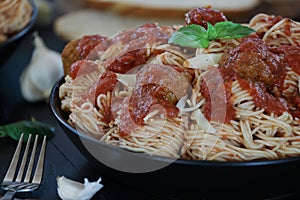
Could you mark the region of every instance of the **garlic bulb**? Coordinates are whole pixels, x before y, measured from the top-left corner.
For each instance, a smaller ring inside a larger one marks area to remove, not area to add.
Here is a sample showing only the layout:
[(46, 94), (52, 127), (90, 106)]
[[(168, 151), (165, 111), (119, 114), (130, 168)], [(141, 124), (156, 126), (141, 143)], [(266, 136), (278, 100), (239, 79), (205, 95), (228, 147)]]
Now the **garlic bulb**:
[(63, 200), (88, 200), (92, 198), (96, 192), (98, 192), (103, 186), (104, 185), (100, 184), (101, 178), (99, 178), (97, 182), (89, 182), (87, 178), (84, 179), (84, 184), (71, 180), (63, 176), (57, 178), (57, 182), (58, 188), (57, 187), (59, 197)]
[(28, 65), (23, 71), (20, 77), (20, 86), (22, 97), (29, 102), (33, 102), (43, 100), (48, 100), (49, 95), (54, 84), (58, 79), (62, 77), (64, 73), (63, 71), (63, 67), (60, 53), (52, 50), (46, 47), (41, 37), (40, 38), (36, 32), (34, 34), (34, 49), (31, 60)]

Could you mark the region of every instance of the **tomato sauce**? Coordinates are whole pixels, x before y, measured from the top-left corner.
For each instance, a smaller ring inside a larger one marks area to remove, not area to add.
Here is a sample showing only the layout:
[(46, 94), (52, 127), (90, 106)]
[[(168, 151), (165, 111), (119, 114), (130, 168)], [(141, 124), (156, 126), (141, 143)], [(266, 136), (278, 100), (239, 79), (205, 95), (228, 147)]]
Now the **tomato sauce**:
[(267, 88), (264, 84), (260, 82), (246, 81), (243, 79), (238, 78), (238, 81), (241, 87), (249, 92), (252, 97), (254, 102), (257, 107), (264, 108), (266, 113), (269, 114), (273, 113), (277, 115), (281, 115), (284, 112), (288, 111), (288, 107), (287, 102), (286, 102), (281, 98), (276, 97), (271, 94), (267, 92)]
[(119, 34), (110, 40), (112, 44), (116, 44), (121, 43), (123, 47), (122, 52), (112, 58), (105, 61), (104, 66), (109, 70), (113, 71), (117, 73), (125, 73), (129, 71), (134, 68), (146, 63), (150, 57), (162, 52), (162, 50), (152, 50), (150, 54), (148, 52), (150, 47), (154, 44), (167, 43), (168, 39), (171, 35), (172, 31), (173, 31), (171, 27), (163, 27), (165, 28), (160, 27), (156, 24), (150, 23), (139, 27), (135, 29), (124, 31)]
[(274, 52), (282, 55), (283, 57), (283, 61), (295, 72), (299, 75), (300, 75), (300, 48), (299, 46), (295, 46), (283, 45), (282, 46), (274, 48), (273, 50)]
[(76, 77), (81, 75), (90, 73), (96, 70), (100, 66), (92, 61), (86, 60), (79, 60), (71, 65), (69, 75), (73, 78), (71, 79), (75, 79)]
[(118, 81), (117, 82), (117, 77), (115, 73), (109, 71), (104, 73), (100, 76), (100, 77), (97, 82), (97, 86), (96, 88), (95, 95), (98, 96), (101, 94), (107, 94), (107, 92), (112, 92), (116, 85)]
[(110, 62), (107, 62), (104, 64), (105, 68), (111, 71), (118, 73), (124, 74), (131, 70), (132, 69), (146, 63), (149, 58), (147, 55), (147, 49), (137, 49), (137, 50), (126, 52), (122, 55), (118, 56)]
[[(287, 65), (297, 72), (300, 72), (299, 67), (299, 47), (285, 46), (275, 49), (269, 47), (261, 39), (251, 37), (249, 38), (245, 38), (237, 48), (225, 53), (221, 60), (219, 68), (209, 70), (203, 77), (201, 84), (201, 93), (206, 100), (204, 108), (204, 113), (207, 119), (217, 121), (224, 119), (225, 123), (229, 123), (234, 118), (235, 114), (232, 104), (230, 101), (231, 95), (231, 87), (233, 81), (238, 80), (242, 88), (248, 91), (253, 98), (256, 106), (264, 109), (267, 114), (273, 113), (280, 116), (283, 112), (289, 111), (288, 102), (283, 98), (281, 93), (284, 89), (284, 81), (286, 77), (286, 70), (285, 66)], [(291, 104), (292, 104), (295, 109), (295, 103), (289, 102)]]
[(121, 137), (125, 137), (129, 135), (133, 132), (139, 128), (139, 125), (135, 122), (131, 116), (131, 114), (129, 111), (129, 101), (130, 97), (125, 97), (121, 103), (122, 106), (118, 106), (115, 104), (111, 106), (115, 107), (119, 107), (118, 112), (120, 112), (119, 116), (118, 114), (114, 115), (120, 117), (120, 121), (119, 121), (118, 125), (120, 129), (119, 134)]
[(300, 119), (300, 96), (298, 95), (294, 96), (292, 96), (288, 97), (288, 100), (290, 112), (294, 118), (298, 117), (296, 118)]
[(206, 100), (204, 108), (204, 114), (207, 119), (210, 120), (222, 123), (229, 123), (235, 116), (235, 112), (232, 104), (230, 100), (231, 96), (231, 89), (233, 77), (233, 71), (223, 68), (211, 68), (203, 77), (201, 84), (200, 91), (203, 96)]
[[(291, 36), (292, 35), (291, 26), (291, 22), (287, 23), (286, 23), (284, 28), (284, 32), (287, 36)], [(290, 21), (292, 20), (288, 19), (286, 19)]]
[(173, 31), (171, 27), (161, 27), (154, 23), (148, 23), (134, 29), (127, 30), (122, 32), (111, 39), (111, 43), (115, 44), (120, 42), (125, 45), (124, 50), (124, 51), (128, 51), (135, 50), (139, 48), (145, 48), (146, 43), (147, 44), (160, 43), (167, 43), (168, 39), (171, 35)]
[(115, 73), (109, 71), (100, 75), (97, 81), (91, 86), (90, 87), (85, 94), (86, 98), (90, 99), (91, 101), (95, 103), (97, 97), (101, 94), (107, 94), (107, 92), (112, 92), (114, 89), (118, 81), (117, 82), (117, 77)]
[[(106, 43), (107, 43), (108, 38), (103, 36), (97, 35), (86, 35), (88, 36), (83, 36), (80, 40), (77, 46), (77, 51), (78, 49), (80, 59), (84, 59), (88, 57), (90, 58), (88, 59), (92, 59), (92, 57), (97, 58), (97, 56), (98, 56), (96, 51), (93, 51), (95, 47), (96, 47), (100, 44), (106, 48), (104, 48), (105, 50), (108, 46), (108, 44), (104, 45)], [(92, 54), (94, 55), (91, 55)]]
[[(129, 100), (129, 106), (128, 108), (133, 121), (139, 125), (143, 125), (144, 123), (144, 119), (146, 116), (150, 111), (150, 109), (157, 105), (163, 107), (162, 111), (166, 113), (167, 117), (174, 118), (178, 116), (179, 111), (178, 108), (172, 103), (176, 103), (173, 101), (175, 96), (168, 88), (152, 83), (148, 83), (150, 84), (145, 84), (136, 88)], [(154, 107), (159, 109), (161, 109), (158, 107)]]
[[(107, 92), (112, 92), (117, 84), (118, 83), (116, 74), (112, 72), (108, 71), (100, 75), (97, 81), (88, 89), (86, 93), (83, 94), (84, 98), (86, 98), (88, 99), (96, 105), (96, 101), (97, 97), (101, 94), (107, 94)], [(102, 114), (104, 117), (103, 121), (108, 124), (112, 119), (113, 121), (113, 117), (110, 105), (109, 107), (105, 107), (104, 106), (105, 110)]]

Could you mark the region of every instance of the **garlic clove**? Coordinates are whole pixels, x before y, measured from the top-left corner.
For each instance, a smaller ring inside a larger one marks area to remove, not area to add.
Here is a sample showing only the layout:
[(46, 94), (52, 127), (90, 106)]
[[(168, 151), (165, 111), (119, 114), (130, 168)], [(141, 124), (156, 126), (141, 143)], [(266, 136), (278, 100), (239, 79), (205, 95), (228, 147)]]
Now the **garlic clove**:
[(194, 111), (191, 116), (191, 119), (196, 121), (199, 126), (206, 132), (211, 133), (216, 133), (216, 131), (209, 121), (208, 121), (204, 115), (201, 111), (202, 110), (198, 109)]
[(31, 67), (29, 67), (29, 75), (31, 80), (36, 86), (40, 91), (44, 91), (48, 89), (49, 89), (50, 84), (52, 87), (53, 83), (53, 80), (57, 80), (62, 74), (63, 76), (63, 70), (61, 58), (60, 54), (47, 48), (42, 40), (39, 36), (36, 36), (34, 40), (35, 48), (34, 56), (32, 62), (33, 60)]
[(99, 180), (95, 182), (89, 182), (87, 178), (84, 179), (84, 184), (80, 183), (64, 177), (64, 176), (57, 178), (57, 183), (58, 187), (57, 189), (59, 197), (63, 200), (88, 200), (92, 198), (96, 192), (98, 192), (103, 186), (104, 185), (100, 184), (101, 178), (97, 179)]
[(35, 35), (34, 42), (35, 48), (29, 69), (29, 74), (30, 78), (33, 83), (40, 91), (44, 91), (49, 89), (63, 74), (63, 68), (60, 54), (54, 51), (47, 48), (44, 43), (42, 39), (36, 33)]
[[(21, 93), (24, 99), (32, 102), (40, 100), (47, 100), (49, 96), (51, 90), (55, 82), (64, 75), (62, 62), (61, 59), (61, 55), (57, 52), (50, 49), (46, 47), (41, 37), (39, 37), (37, 33), (34, 33), (34, 49), (31, 60), (28, 65), (23, 71), (20, 80), (21, 89)], [(38, 92), (39, 95), (37, 95), (37, 92), (32, 91), (34, 87)], [(27, 81), (31, 83), (31, 87), (28, 87), (28, 83), (25, 82)], [(29, 89), (30, 91), (25, 91)], [(24, 96), (23, 94), (28, 94)]]
[(34, 86), (27, 75), (24, 75), (27, 73), (23, 73), (20, 78), (20, 82), (23, 84), (20, 84), (21, 90), (21, 95), (24, 96), (22, 97), (28, 101), (32, 102), (37, 101), (44, 98), (43, 97), (44, 95), (36, 88)]

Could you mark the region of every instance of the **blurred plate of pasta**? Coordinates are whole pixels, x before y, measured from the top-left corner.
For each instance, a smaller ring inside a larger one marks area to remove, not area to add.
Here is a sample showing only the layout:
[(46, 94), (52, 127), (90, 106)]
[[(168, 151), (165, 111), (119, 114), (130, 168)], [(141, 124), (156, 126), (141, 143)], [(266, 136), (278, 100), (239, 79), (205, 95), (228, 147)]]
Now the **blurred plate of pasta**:
[(0, 20), (1, 18), (0, 27), (0, 55), (1, 53), (0, 65), (3, 65), (5, 62), (11, 55), (21, 40), (23, 38), (27, 35), (35, 24), (38, 13), (38, 9), (32, 0), (14, 0), (10, 1), (0, 1)]

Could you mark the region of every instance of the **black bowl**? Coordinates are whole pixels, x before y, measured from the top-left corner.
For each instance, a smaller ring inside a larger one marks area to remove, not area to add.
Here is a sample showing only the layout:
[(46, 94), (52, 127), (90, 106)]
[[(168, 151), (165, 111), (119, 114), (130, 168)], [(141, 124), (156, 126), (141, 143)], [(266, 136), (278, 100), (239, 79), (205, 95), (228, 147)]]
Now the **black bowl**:
[(0, 43), (0, 56), (1, 54), (0, 61), (0, 67), (4, 65), (7, 60), (8, 60), (22, 40), (24, 38), (29, 34), (33, 27), (36, 21), (38, 14), (38, 8), (34, 2), (32, 1), (34, 0), (29, 0), (30, 4), (31, 2), (32, 10), (32, 15), (30, 20), (28, 24), (22, 30), (15, 34), (11, 36), (6, 40), (5, 41)]
[[(63, 78), (55, 84), (50, 95), (50, 107), (52, 112), (66, 134), (79, 150), (95, 168), (99, 170), (98, 174), (104, 174), (109, 177), (123, 183), (136, 188), (161, 197), (190, 199), (188, 198), (223, 199), (262, 199), (276, 197), (283, 195), (293, 194), (300, 192), (298, 185), (294, 182), (300, 179), (300, 157), (264, 161), (232, 162), (200, 161), (178, 159), (171, 163), (169, 158), (127, 152), (117, 147), (106, 144), (98, 141), (80, 133), (67, 122), (67, 114), (60, 109), (59, 90), (59, 86), (64, 82)], [(139, 165), (167, 165), (164, 168), (148, 172), (138, 173), (126, 172), (117, 170), (107, 165), (108, 162), (114, 166), (124, 166), (125, 171), (130, 162)]]

